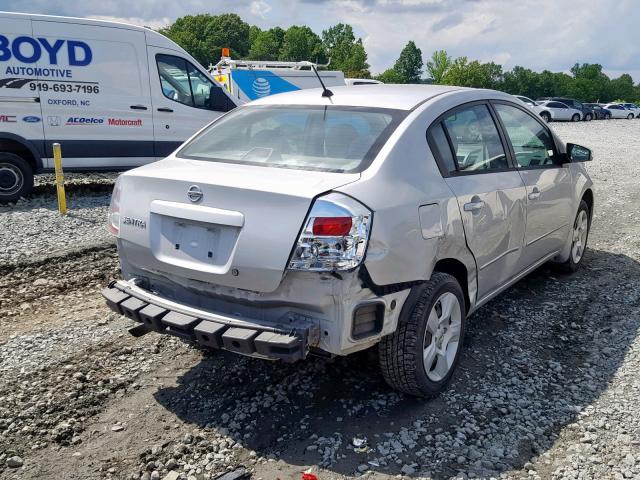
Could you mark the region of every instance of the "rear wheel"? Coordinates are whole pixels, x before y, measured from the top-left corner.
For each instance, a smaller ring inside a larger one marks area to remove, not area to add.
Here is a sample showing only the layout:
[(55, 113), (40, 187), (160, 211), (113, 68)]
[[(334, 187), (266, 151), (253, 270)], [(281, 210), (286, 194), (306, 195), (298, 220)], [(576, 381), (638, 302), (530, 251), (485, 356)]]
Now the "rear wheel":
[(589, 207), (583, 199), (580, 203), (573, 227), (571, 248), (568, 260), (562, 263), (558, 264), (559, 269), (567, 273), (572, 273), (576, 271), (581, 263), (586, 250), (590, 225), (590, 216)]
[(462, 289), (456, 279), (451, 275), (435, 272), (430, 280), (413, 292), (404, 304), (396, 332), (383, 338), (379, 345), (379, 355), (382, 374), (389, 385), (398, 390), (411, 395), (428, 398), (436, 396), (442, 392), (449, 382), (457, 365), (464, 336), (466, 311)]
[(571, 119), (573, 122), (577, 122), (580, 121), (580, 115), (576, 113), (576, 114), (573, 115)]
[(543, 120), (548, 123), (551, 121), (551, 116), (549, 112), (541, 112), (540, 115)]
[(33, 189), (33, 170), (26, 160), (16, 154), (5, 152), (0, 152), (0, 203), (7, 203), (16, 201), (22, 196), (26, 195)]
[(628, 113), (627, 119), (633, 119), (634, 117), (634, 116), (631, 112), (629, 115)]
[(585, 115), (584, 120), (587, 121), (591, 121), (592, 119), (592, 115), (589, 113)]

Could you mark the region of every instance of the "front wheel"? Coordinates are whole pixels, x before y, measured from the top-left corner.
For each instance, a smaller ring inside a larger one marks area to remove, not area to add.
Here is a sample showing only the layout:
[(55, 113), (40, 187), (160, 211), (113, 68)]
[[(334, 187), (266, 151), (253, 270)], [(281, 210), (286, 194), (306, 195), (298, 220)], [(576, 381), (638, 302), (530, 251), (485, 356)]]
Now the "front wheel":
[(7, 152), (0, 152), (0, 204), (13, 202), (18, 200), (22, 196), (27, 195), (33, 189), (33, 171), (30, 165), (21, 157), (15, 154)]
[(605, 117), (606, 120), (610, 120), (612, 118), (611, 114), (606, 114)]
[(546, 112), (542, 112), (540, 115), (543, 120), (547, 123), (548, 123), (551, 121), (551, 117), (550, 113)]
[(580, 121), (580, 115), (576, 113), (576, 114), (573, 115), (571, 119), (573, 122), (577, 122)]
[(462, 289), (456, 279), (448, 274), (436, 272), (428, 282), (416, 288), (408, 298), (403, 307), (396, 331), (392, 334), (383, 338), (379, 345), (379, 356), (382, 373), (387, 383), (392, 387), (410, 395), (427, 398), (435, 397), (442, 392), (450, 381), (458, 361), (464, 336), (466, 311)]
[(584, 118), (585, 121), (591, 121), (592, 119), (592, 115), (590, 114), (586, 114)]
[(578, 270), (584, 256), (587, 246), (588, 236), (590, 228), (590, 216), (589, 207), (583, 199), (580, 203), (573, 227), (571, 248), (568, 260), (558, 265), (561, 270), (567, 273), (572, 273)]

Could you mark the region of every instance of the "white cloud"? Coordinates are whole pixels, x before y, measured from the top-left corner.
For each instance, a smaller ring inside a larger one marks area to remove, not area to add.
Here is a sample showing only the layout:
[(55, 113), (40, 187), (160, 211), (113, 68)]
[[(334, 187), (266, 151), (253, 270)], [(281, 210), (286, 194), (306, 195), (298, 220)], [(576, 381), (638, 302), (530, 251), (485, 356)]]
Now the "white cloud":
[(254, 0), (250, 6), (250, 10), (253, 15), (258, 16), (265, 19), (265, 15), (270, 12), (272, 8), (266, 1), (262, 0)]

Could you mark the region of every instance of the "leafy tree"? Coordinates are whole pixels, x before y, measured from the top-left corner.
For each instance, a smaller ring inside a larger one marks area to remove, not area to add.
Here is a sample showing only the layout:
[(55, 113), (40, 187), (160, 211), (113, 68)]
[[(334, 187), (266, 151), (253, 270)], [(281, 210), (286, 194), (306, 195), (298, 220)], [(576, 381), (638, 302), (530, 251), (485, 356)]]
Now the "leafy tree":
[(427, 71), (434, 84), (442, 84), (446, 75), (452, 64), (452, 60), (445, 50), (437, 50), (432, 54), (431, 58), (426, 65)]
[(420, 83), (420, 78), (422, 73), (423, 63), (421, 50), (416, 45), (413, 41), (409, 41), (406, 46), (402, 50), (398, 59), (395, 63), (394, 68), (404, 80), (402, 83)]
[(391, 84), (404, 83), (404, 79), (400, 73), (396, 69), (391, 68), (378, 75), (373, 78), (387, 84)]
[(250, 25), (249, 36), (249, 45), (252, 46), (255, 41), (257, 37), (262, 31), (258, 26), (252, 25), (251, 27)]
[(248, 54), (250, 45), (249, 41), (250, 29), (249, 25), (236, 14), (224, 14), (218, 15), (201, 14), (197, 15), (189, 15), (178, 18), (174, 23), (160, 30), (161, 33), (177, 43), (187, 51), (200, 63), (205, 66), (217, 62), (220, 58), (221, 48), (229, 46), (233, 57), (243, 57)]
[(632, 77), (628, 74), (622, 74), (621, 76), (610, 81), (610, 96), (607, 100), (616, 99), (623, 99), (627, 101), (638, 101), (640, 98), (640, 85), (635, 87), (634, 86)]
[(370, 78), (369, 65), (367, 62), (367, 55), (362, 42), (360, 38), (356, 39), (352, 27), (347, 24), (340, 23), (322, 32), (322, 40), (324, 48), (330, 60), (329, 69), (343, 71), (346, 76), (365, 78)]
[(279, 60), (286, 61), (300, 61), (307, 60), (322, 63), (327, 61), (326, 53), (320, 37), (316, 34), (307, 26), (292, 26), (284, 33), (282, 45), (279, 55)]
[(284, 39), (285, 32), (281, 27), (276, 27), (268, 30), (259, 32), (251, 45), (248, 57), (249, 59), (258, 60), (276, 60), (279, 58)]

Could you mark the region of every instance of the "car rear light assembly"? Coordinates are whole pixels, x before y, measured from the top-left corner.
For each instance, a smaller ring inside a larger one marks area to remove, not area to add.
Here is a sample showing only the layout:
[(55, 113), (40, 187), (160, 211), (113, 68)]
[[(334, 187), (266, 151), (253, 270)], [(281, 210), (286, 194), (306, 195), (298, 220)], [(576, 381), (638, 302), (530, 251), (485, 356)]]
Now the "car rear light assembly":
[(115, 184), (110, 203), (108, 212), (107, 227), (108, 231), (115, 236), (119, 236), (120, 226), (120, 194), (121, 190), (120, 185), (120, 180), (119, 177)]
[(363, 261), (369, 237), (372, 212), (363, 205), (350, 197), (333, 192), (316, 199), (304, 223), (303, 229), (299, 237), (288, 266), (289, 270), (324, 271), (342, 271), (354, 269)]

